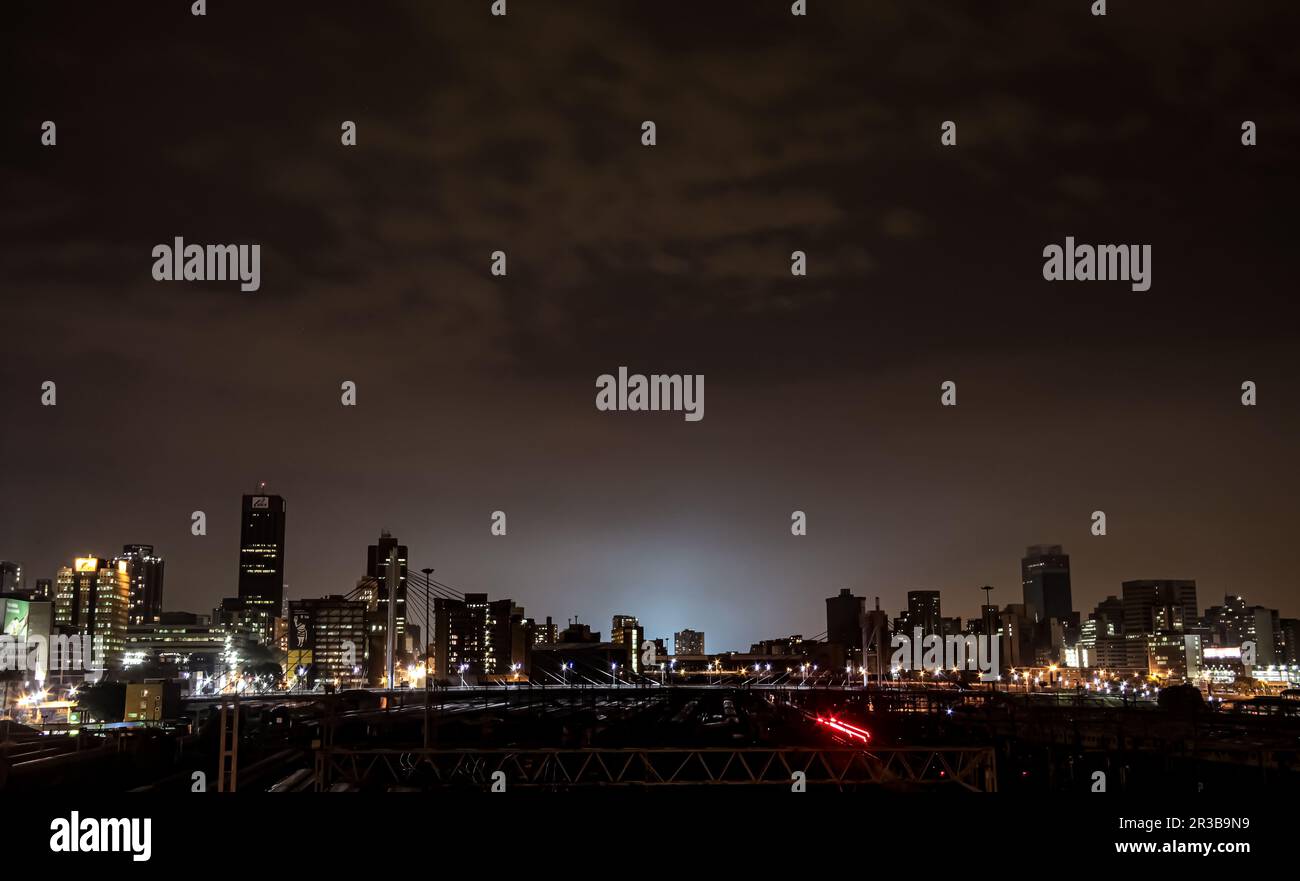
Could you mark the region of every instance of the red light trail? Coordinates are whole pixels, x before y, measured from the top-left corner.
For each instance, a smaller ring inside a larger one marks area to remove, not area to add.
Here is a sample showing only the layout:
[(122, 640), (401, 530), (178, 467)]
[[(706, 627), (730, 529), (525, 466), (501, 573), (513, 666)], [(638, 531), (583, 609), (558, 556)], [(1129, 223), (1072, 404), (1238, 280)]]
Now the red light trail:
[(818, 715), (816, 718), (817, 723), (828, 727), (847, 735), (852, 738), (860, 739), (864, 744), (870, 738), (870, 734), (865, 730), (832, 717), (824, 718)]

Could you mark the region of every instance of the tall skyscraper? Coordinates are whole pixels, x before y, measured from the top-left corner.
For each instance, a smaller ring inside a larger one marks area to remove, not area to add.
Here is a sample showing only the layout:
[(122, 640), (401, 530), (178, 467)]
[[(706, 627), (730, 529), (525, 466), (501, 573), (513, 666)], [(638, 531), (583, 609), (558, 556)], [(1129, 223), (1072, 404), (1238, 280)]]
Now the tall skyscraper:
[(941, 607), (939, 591), (919, 590), (907, 592), (907, 606), (906, 624), (910, 638), (912, 629), (920, 627), (923, 635), (942, 635)]
[(88, 625), (98, 571), (104, 563), (100, 558), (87, 556), (75, 559), (72, 567), (60, 567), (56, 574), (54, 625), (58, 627), (79, 631)]
[(265, 494), (265, 483), (261, 483), (256, 494), (243, 495), (240, 543), (238, 592), (239, 599), (247, 605), (266, 606), (272, 616), (279, 616), (282, 611), (284, 592), (285, 530), (286, 502), (281, 496)]
[(1300, 663), (1300, 619), (1292, 618), (1280, 618), (1278, 622), (1279, 636), (1277, 649), (1279, 653), (1278, 663), (1289, 664)]
[(54, 625), (68, 633), (89, 635), (100, 642), (106, 663), (110, 667), (120, 666), (125, 648), (130, 601), (130, 578), (125, 561), (110, 561), (95, 557), (75, 558), (73, 567), (63, 567), (58, 570), (54, 610)]
[(1030, 620), (1041, 622), (1054, 618), (1061, 622), (1072, 620), (1073, 612), (1069, 558), (1060, 545), (1037, 545), (1028, 547), (1022, 562), (1023, 601)]
[(122, 554), (114, 560), (114, 564), (120, 561), (126, 562), (130, 585), (129, 624), (135, 625), (157, 623), (162, 611), (164, 560), (155, 555), (153, 545), (129, 544), (124, 546)]
[[(367, 547), (366, 572), (359, 584), (361, 588), (360, 595), (368, 603), (367, 626), (371, 664), (370, 674), (372, 684), (380, 684), (387, 676), (389, 613), (390, 594), (394, 601), (393, 615), (394, 633), (394, 662), (407, 648), (407, 580), (408, 570), (406, 546), (401, 545), (388, 531), (383, 530), (377, 543)], [(390, 555), (394, 550), (398, 555), (396, 571), (391, 578), (389, 573)]]
[[(395, 595), (396, 606), (395, 613), (397, 638), (400, 645), (405, 633), (407, 614), (407, 567), (408, 549), (385, 530), (381, 534), (377, 544), (368, 546), (366, 577), (375, 581), (376, 618), (386, 626), (390, 591)], [(395, 591), (391, 591), (392, 586), (388, 571), (390, 553), (395, 547), (398, 552), (398, 570)]]
[(837, 597), (826, 598), (827, 642), (843, 646), (852, 658), (860, 657), (863, 644), (862, 620), (865, 613), (865, 597), (854, 597), (848, 588), (842, 588)]

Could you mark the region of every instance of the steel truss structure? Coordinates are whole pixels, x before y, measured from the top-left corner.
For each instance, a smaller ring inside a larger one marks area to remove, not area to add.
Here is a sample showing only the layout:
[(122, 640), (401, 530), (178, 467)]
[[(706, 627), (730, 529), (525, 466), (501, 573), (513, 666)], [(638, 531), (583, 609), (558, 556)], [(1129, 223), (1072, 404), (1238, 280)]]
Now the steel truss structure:
[(906, 789), (940, 787), (987, 793), (996, 790), (995, 750), (985, 747), (869, 749), (770, 748), (522, 749), (414, 749), (351, 749), (326, 747), (316, 752), (316, 787), (319, 792), (341, 783), (351, 787), (384, 786), (492, 788), (494, 784), (510, 789), (520, 787), (562, 790), (593, 787), (738, 786), (793, 786), (800, 771), (808, 787), (845, 789), (872, 786)]

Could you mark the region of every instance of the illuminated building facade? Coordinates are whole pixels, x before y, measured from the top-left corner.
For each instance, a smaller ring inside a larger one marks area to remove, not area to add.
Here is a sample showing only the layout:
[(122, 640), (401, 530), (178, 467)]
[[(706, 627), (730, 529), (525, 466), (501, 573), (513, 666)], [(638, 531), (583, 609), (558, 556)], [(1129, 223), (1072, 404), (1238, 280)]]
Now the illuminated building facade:
[(100, 557), (75, 558), (73, 567), (60, 567), (56, 580), (54, 612), (54, 625), (68, 633), (89, 635), (101, 643), (105, 661), (110, 668), (121, 666), (125, 648), (130, 606), (130, 577), (125, 561), (110, 562)]
[(201, 672), (212, 676), (218, 671), (222, 657), (230, 644), (240, 648), (246, 639), (240, 634), (231, 641), (232, 631), (223, 625), (213, 623), (209, 616), (183, 612), (161, 613), (158, 621), (148, 624), (133, 624), (128, 627), (126, 653), (128, 659), (141, 662), (152, 660), (162, 664), (175, 666), (179, 672)]
[(1166, 632), (1152, 635), (1147, 638), (1148, 674), (1172, 681), (1189, 680), (1195, 679), (1199, 674), (1203, 664), (1202, 647), (1200, 635)]
[(534, 622), (533, 629), (533, 642), (534, 646), (552, 645), (556, 643), (558, 639), (558, 627), (553, 621), (551, 616), (547, 616), (544, 624), (539, 622)]
[(278, 608), (274, 608), (264, 603), (250, 602), (234, 597), (227, 597), (213, 612), (213, 620), (223, 627), (228, 633), (244, 637), (255, 643), (270, 644), (274, 642)]
[(461, 674), (476, 677), (506, 674), (515, 662), (513, 654), (512, 618), (517, 607), (508, 599), (489, 601), (486, 594), (467, 593), (463, 601), (438, 597), (434, 599), (434, 675), (454, 683)]

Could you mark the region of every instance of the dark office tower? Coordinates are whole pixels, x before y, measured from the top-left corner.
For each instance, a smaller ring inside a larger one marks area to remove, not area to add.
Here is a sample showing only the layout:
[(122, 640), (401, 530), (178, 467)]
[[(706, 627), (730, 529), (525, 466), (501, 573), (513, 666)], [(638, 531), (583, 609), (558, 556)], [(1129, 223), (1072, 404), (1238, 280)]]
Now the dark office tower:
[(242, 503), (238, 591), (239, 599), (249, 605), (266, 606), (273, 616), (281, 616), (284, 589), (285, 529), (286, 505), (282, 496), (264, 494), (265, 486), (262, 482), (255, 494), (242, 496)]
[(1225, 595), (1223, 606), (1208, 606), (1201, 622), (1208, 630), (1213, 645), (1220, 646), (1239, 646), (1244, 638), (1246, 604), (1242, 596)]
[(1270, 666), (1281, 662), (1282, 654), (1279, 650), (1281, 641), (1279, 610), (1256, 606), (1250, 606), (1245, 610), (1247, 627), (1244, 639), (1254, 643), (1256, 647), (1256, 666)]
[(1122, 600), (1112, 595), (1099, 602), (1093, 615), (1097, 623), (1097, 635), (1112, 636), (1119, 636), (1124, 634), (1124, 605)]
[(395, 618), (398, 646), (404, 638), (407, 615), (407, 599), (408, 547), (400, 544), (387, 530), (381, 532), (377, 545), (368, 545), (366, 577), (376, 581), (375, 597), (377, 602), (376, 618), (386, 628), (390, 582), (388, 571), (390, 552), (395, 548), (398, 553), (398, 569), (395, 594), (396, 600)]
[(1073, 615), (1069, 558), (1060, 545), (1038, 545), (1028, 547), (1022, 565), (1023, 602), (1031, 621), (1045, 621), (1054, 618), (1061, 622), (1070, 621)]
[(122, 554), (114, 562), (125, 562), (130, 580), (130, 594), (129, 625), (135, 625), (157, 623), (162, 611), (162, 600), (164, 569), (164, 560), (154, 555), (154, 548), (150, 545), (124, 545)]
[(1142, 580), (1122, 582), (1122, 599), (1124, 618), (1124, 634), (1128, 636), (1186, 629), (1195, 626), (1197, 619), (1196, 585), (1195, 580)]
[(826, 599), (826, 642), (842, 646), (855, 658), (859, 656), (863, 643), (862, 620), (865, 613), (865, 597), (855, 597), (848, 588), (842, 588), (837, 596)]
[(34, 588), (31, 594), (31, 599), (35, 601), (51, 601), (54, 595), (52, 579), (36, 579)]
[(922, 635), (942, 635), (942, 628), (939, 592), (922, 590), (907, 592), (907, 610), (906, 625), (909, 629), (921, 628)]
[(1278, 642), (1279, 662), (1290, 665), (1300, 663), (1300, 619), (1292, 618), (1280, 618), (1278, 622)]
[(22, 564), (17, 562), (0, 560), (0, 593), (12, 593), (24, 591), (25, 583)]
[(998, 606), (986, 603), (981, 605), (981, 616), (979, 629), (979, 633), (990, 637), (998, 633), (1000, 622), (1000, 614)]

